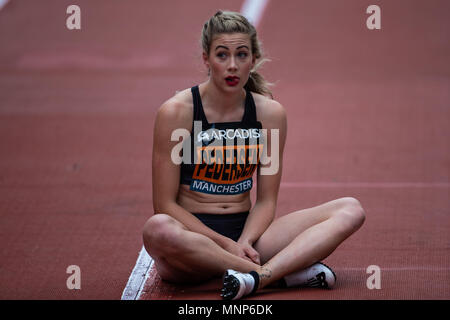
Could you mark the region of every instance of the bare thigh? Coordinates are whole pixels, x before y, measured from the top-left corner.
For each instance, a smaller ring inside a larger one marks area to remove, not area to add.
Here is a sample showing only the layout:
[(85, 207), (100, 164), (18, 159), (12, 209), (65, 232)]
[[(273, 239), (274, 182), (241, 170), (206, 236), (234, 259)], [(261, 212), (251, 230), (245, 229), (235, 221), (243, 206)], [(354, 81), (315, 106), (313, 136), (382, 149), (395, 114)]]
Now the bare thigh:
[(275, 219), (269, 227), (257, 241), (253, 247), (259, 252), (262, 264), (266, 262), (292, 242), (297, 236), (307, 229), (328, 219), (334, 214), (343, 208), (348, 202), (348, 197), (327, 202), (318, 206), (293, 212)]
[(150, 222), (150, 218), (143, 230), (149, 229), (149, 235), (145, 236), (144, 230), (144, 245), (147, 251), (153, 259), (155, 267), (162, 279), (172, 282), (182, 283), (197, 282), (207, 280), (213, 276), (205, 272), (199, 272), (193, 267), (188, 265), (177, 259), (179, 247), (178, 243), (190, 243), (192, 236), (197, 237), (204, 237), (204, 236), (190, 232), (182, 223), (171, 217), (166, 215), (159, 215)]

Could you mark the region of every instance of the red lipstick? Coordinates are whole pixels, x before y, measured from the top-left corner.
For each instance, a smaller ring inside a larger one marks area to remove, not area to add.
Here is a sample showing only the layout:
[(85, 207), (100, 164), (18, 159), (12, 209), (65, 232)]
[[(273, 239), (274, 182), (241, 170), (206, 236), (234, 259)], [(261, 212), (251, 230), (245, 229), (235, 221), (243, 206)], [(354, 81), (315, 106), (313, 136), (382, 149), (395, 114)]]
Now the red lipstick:
[(230, 86), (236, 86), (239, 82), (239, 77), (235, 76), (230, 76), (225, 78), (226, 83)]

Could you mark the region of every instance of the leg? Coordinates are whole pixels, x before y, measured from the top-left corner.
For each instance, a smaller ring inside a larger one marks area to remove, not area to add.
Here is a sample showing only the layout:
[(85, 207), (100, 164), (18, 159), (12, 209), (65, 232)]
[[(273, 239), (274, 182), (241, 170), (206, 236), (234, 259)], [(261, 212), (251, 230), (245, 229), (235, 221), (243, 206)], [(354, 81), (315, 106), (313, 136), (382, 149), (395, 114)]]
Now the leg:
[(249, 261), (231, 254), (222, 248), (209, 238), (203, 235), (189, 231), (184, 225), (168, 215), (162, 214), (158, 214), (151, 217), (144, 226), (143, 235), (144, 246), (149, 254), (154, 260), (157, 271), (164, 280), (176, 282), (195, 282), (222, 275), (225, 270), (229, 268), (250, 271), (255, 269), (257, 265)]
[(257, 271), (261, 276), (260, 288), (274, 282), (291, 273), (305, 268), (320, 260), (324, 259), (334, 251), (339, 244), (360, 228), (364, 221), (364, 212), (358, 200), (351, 198), (341, 198), (313, 208), (298, 211), (276, 219), (255, 244), (255, 248), (260, 254), (263, 266)]

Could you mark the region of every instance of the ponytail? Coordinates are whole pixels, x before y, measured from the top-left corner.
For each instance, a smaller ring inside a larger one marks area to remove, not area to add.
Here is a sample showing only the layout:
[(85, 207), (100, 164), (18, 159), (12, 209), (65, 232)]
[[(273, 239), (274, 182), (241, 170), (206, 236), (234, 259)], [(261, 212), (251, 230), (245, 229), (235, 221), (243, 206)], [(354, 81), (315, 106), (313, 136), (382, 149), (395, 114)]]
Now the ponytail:
[(258, 63), (255, 67), (254, 70), (250, 71), (250, 75), (248, 81), (244, 87), (246, 90), (267, 96), (270, 96), (273, 100), (273, 95), (269, 87), (269, 86), (273, 84), (268, 83), (265, 79), (260, 73), (256, 71), (264, 62), (269, 61), (268, 59), (264, 59)]

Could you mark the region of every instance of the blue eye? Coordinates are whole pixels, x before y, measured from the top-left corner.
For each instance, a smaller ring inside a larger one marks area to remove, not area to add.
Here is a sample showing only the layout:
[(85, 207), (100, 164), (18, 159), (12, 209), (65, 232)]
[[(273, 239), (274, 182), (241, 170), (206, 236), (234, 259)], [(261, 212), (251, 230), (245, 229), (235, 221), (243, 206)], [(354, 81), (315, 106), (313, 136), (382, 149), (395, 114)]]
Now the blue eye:
[(217, 54), (217, 57), (221, 58), (225, 58), (227, 54), (223, 52), (221, 52)]
[(239, 55), (239, 57), (244, 58), (248, 56), (249, 55), (245, 52), (241, 52), (237, 55)]

